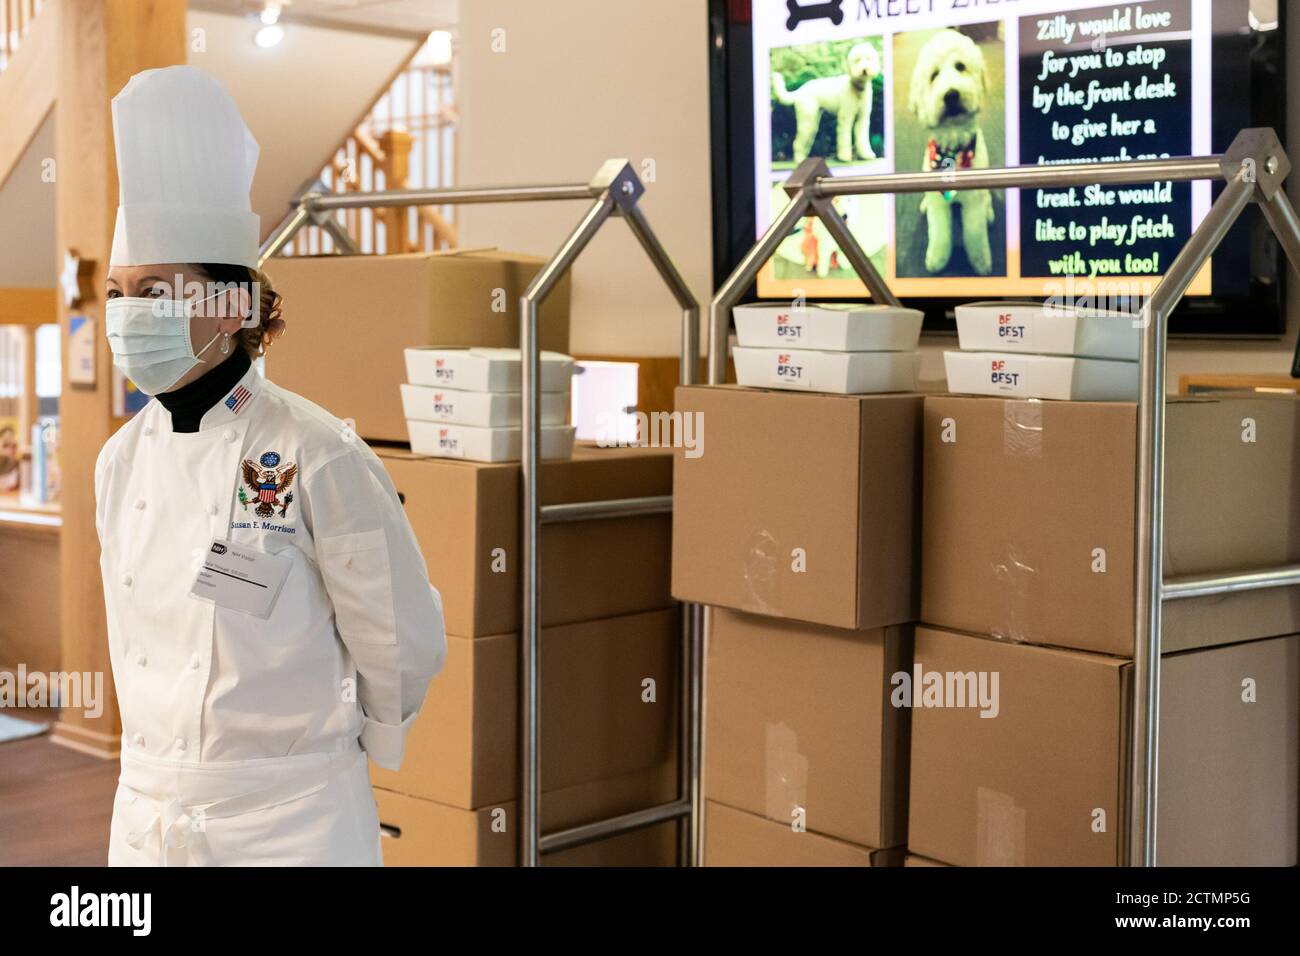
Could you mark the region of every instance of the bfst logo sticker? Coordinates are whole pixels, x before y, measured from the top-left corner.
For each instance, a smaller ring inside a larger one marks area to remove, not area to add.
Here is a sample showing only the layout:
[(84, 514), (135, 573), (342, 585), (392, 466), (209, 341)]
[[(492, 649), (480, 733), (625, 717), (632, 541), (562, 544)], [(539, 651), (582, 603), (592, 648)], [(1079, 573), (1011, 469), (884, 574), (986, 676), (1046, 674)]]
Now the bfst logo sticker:
[(778, 337), (790, 339), (797, 339), (801, 338), (802, 324), (792, 324), (792, 315), (782, 313), (776, 316), (776, 333)]
[(443, 393), (435, 393), (434, 398), (434, 411), (438, 414), (454, 414), (454, 401)]
[(794, 31), (800, 23), (828, 19), (837, 27), (844, 21), (843, 0), (823, 0), (816, 2), (809, 0), (787, 0), (786, 4), (788, 13), (786, 24), (787, 31)]
[(455, 371), (454, 367), (447, 367), (446, 363), (446, 359), (435, 359), (435, 378), (441, 381), (449, 382), (454, 381), (454, 377)]
[(1015, 340), (1022, 340), (1025, 338), (1026, 328), (1023, 324), (1013, 324), (1013, 316), (1009, 314), (998, 314), (998, 336), (1000, 339)]
[(1002, 389), (1013, 389), (1019, 384), (1020, 372), (1008, 369), (1006, 360), (996, 359), (991, 361), (990, 381), (995, 386)]
[(438, 446), (442, 450), (454, 452), (458, 449), (458, 440), (450, 433), (449, 429), (439, 429)]
[(801, 365), (794, 363), (792, 355), (787, 353), (778, 353), (777, 358), (776, 375), (781, 379), (792, 380), (796, 381), (801, 380), (803, 370)]

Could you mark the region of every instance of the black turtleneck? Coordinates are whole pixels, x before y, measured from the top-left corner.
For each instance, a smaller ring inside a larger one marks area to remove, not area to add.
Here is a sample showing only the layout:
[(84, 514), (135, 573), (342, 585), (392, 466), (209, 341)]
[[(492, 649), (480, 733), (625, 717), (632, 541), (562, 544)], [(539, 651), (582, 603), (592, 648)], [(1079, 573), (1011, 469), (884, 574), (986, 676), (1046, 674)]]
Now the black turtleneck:
[(251, 359), (243, 347), (235, 343), (233, 351), (229, 357), (197, 379), (173, 391), (161, 393), (155, 396), (171, 415), (173, 432), (180, 433), (197, 432), (203, 415), (234, 388), (250, 367)]

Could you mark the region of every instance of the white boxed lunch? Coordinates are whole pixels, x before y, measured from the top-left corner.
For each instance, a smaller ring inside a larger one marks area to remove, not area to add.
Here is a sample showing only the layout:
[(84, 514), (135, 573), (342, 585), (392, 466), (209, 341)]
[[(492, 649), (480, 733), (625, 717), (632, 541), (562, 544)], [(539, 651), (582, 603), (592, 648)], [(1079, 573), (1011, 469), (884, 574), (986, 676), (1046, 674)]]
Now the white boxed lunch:
[[(521, 391), (521, 373), (520, 350), (511, 348), (459, 348), (413, 347), (405, 349), (407, 377), (410, 384), (446, 387), (472, 391), (517, 392)], [(540, 387), (542, 392), (560, 392), (568, 389), (575, 362), (570, 356), (554, 352), (542, 351), (540, 355)]]
[[(520, 460), (522, 453), (522, 430), (518, 428), (489, 428), (420, 421), (407, 421), (412, 453), (433, 457), (454, 458), (484, 462), (503, 462)], [(542, 459), (566, 459), (572, 456), (576, 429), (572, 426), (542, 426), (539, 454)]]
[(945, 351), (944, 356), (949, 392), (1029, 398), (1092, 401), (1136, 401), (1138, 386), (1138, 362), (1055, 356), (985, 352)]
[[(517, 427), (521, 425), (522, 407), (521, 394), (517, 392), (491, 392), (469, 391), (403, 383), (400, 387), (405, 419), (412, 420), (460, 424), (481, 427)], [(571, 394), (567, 391), (541, 393), (540, 410), (541, 425), (561, 425), (566, 423)]]
[(958, 305), (955, 310), (960, 349), (976, 351), (1004, 351), (1136, 361), (1138, 356), (1140, 329), (1134, 325), (1139, 318), (1133, 314), (1022, 301), (991, 301)]
[(745, 347), (774, 348), (798, 348), (828, 351), (908, 351), (917, 349), (923, 318), (922, 311), (907, 308), (857, 303), (819, 303), (795, 307), (788, 303), (766, 302), (734, 307), (733, 311), (738, 345)]
[(856, 394), (915, 390), (920, 362), (919, 351), (867, 351), (847, 352), (754, 348), (737, 347), (733, 351), (737, 380), (741, 386)]

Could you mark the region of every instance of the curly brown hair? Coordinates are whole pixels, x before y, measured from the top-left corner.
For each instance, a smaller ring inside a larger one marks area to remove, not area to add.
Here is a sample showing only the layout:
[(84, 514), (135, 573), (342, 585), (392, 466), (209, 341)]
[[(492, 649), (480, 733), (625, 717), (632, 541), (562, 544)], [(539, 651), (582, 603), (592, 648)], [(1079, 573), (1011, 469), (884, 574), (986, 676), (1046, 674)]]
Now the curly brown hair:
[(242, 287), (252, 295), (255, 288), (258, 293), (257, 324), (241, 328), (237, 334), (238, 342), (253, 359), (263, 355), (268, 347), (283, 334), (287, 325), (282, 316), (282, 297), (273, 287), (269, 278), (263, 271), (241, 265), (221, 263), (197, 263), (190, 266), (215, 283)]

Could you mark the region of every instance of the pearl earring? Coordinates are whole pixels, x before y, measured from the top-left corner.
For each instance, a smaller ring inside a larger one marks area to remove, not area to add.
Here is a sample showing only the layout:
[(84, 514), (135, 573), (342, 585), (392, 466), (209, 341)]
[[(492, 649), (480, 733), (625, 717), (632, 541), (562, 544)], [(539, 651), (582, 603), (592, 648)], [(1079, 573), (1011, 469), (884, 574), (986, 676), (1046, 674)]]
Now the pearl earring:
[(230, 335), (228, 332), (223, 334), (223, 338), (220, 347), (221, 354), (228, 354), (230, 350)]

